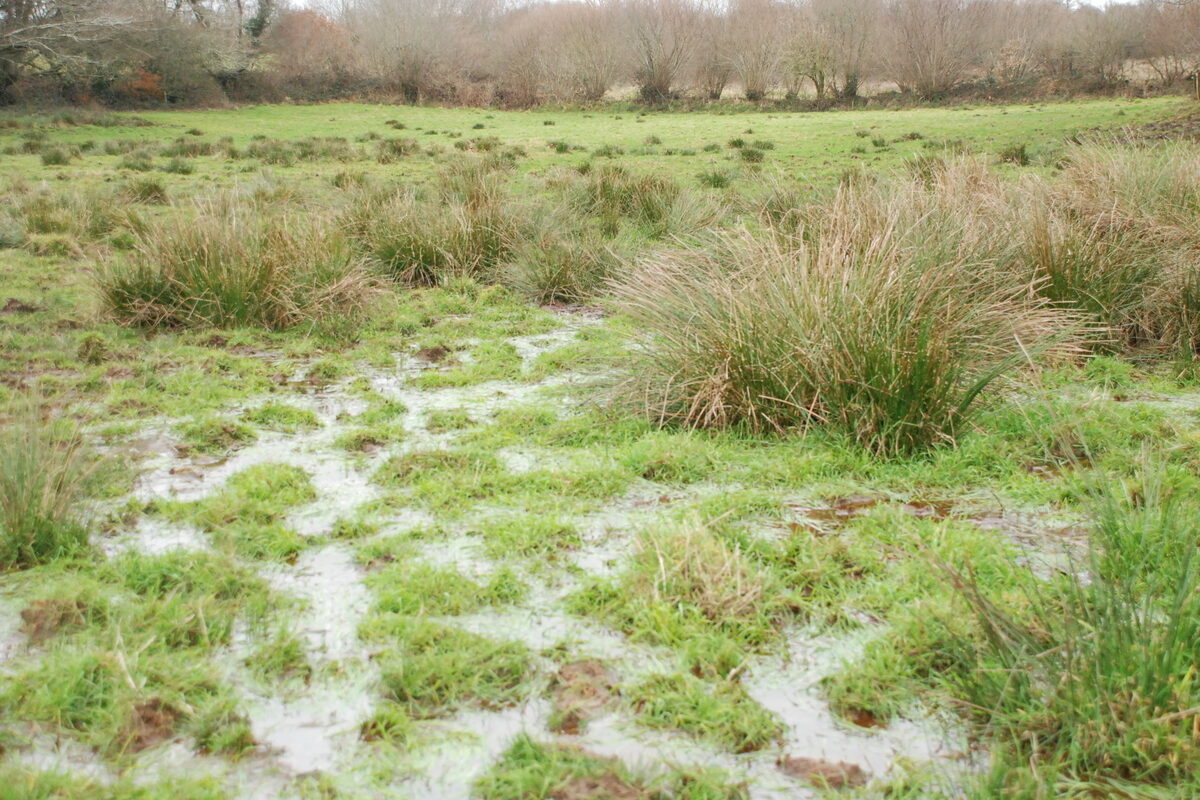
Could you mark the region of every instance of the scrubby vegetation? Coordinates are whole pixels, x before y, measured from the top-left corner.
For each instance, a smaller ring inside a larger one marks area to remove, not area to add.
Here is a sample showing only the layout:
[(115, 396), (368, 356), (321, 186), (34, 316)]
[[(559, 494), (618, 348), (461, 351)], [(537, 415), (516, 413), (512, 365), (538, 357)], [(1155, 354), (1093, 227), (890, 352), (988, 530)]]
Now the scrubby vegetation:
[(0, 114), (0, 144), (13, 158), (0, 232), (0, 776), (19, 797), (391, 796), (736, 800), (841, 791), (863, 798), (1191, 797), (1196, 794), (1196, 520), (1199, 516), (1200, 152), (1188, 141), (1155, 141), (1177, 102), (1122, 100), (1035, 108), (799, 114), (524, 113), (372, 106), (300, 107), (53, 118)]

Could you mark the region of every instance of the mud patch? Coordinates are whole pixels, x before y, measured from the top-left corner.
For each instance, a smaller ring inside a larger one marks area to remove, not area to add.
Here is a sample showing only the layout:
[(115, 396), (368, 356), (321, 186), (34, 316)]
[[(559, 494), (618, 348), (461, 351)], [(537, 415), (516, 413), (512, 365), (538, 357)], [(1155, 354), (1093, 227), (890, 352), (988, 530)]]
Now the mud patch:
[(139, 752), (169, 740), (174, 736), (175, 727), (182, 715), (180, 711), (157, 696), (134, 706), (125, 730), (124, 737), (130, 752)]
[(861, 787), (866, 784), (868, 777), (865, 771), (858, 765), (846, 762), (835, 762), (803, 757), (784, 756), (777, 764), (783, 773), (820, 789), (835, 789)]
[(645, 789), (632, 784), (614, 774), (608, 774), (597, 777), (580, 777), (571, 779), (568, 783), (550, 793), (551, 800), (637, 800), (650, 796)]
[(32, 313), (40, 310), (38, 307), (10, 297), (0, 309), (0, 313)]
[(555, 732), (571, 735), (577, 735), (589, 719), (607, 704), (615, 696), (615, 678), (603, 663), (595, 659), (586, 659), (565, 664), (559, 668), (553, 679), (552, 688), (555, 714), (552, 727)]
[(86, 607), (81, 601), (58, 598), (35, 600), (20, 612), (21, 624), (20, 630), (25, 633), (30, 643), (36, 645), (40, 644), (65, 630), (82, 628), (86, 623)]
[(445, 346), (433, 346), (419, 349), (413, 354), (415, 358), (432, 364), (439, 364), (452, 354), (452, 350)]

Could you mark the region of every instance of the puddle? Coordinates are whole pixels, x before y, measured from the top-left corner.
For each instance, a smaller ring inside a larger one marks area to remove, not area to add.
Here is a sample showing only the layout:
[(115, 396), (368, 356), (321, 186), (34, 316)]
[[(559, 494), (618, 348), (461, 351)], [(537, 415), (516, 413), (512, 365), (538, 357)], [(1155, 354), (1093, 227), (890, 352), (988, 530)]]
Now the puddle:
[(1078, 573), (1078, 566), (1087, 563), (1088, 531), (1081, 521), (1069, 521), (1034, 512), (994, 511), (971, 516), (969, 521), (983, 530), (997, 532), (1014, 544), (1020, 552), (1018, 563), (1025, 565), (1037, 576), (1046, 578), (1058, 573)]
[(349, 548), (339, 545), (330, 545), (322, 548), (303, 551), (293, 566), (264, 571), (273, 588), (303, 600), (306, 606), (297, 619), (296, 632), (304, 635), (311, 657), (327, 663), (353, 659), (366, 659), (368, 654), (357, 639), (357, 625), (371, 605), (371, 595), (362, 582), (362, 573)]
[(375, 683), (372, 675), (361, 670), (356, 680), (316, 681), (299, 697), (291, 699), (277, 695), (253, 697), (245, 705), (255, 739), (266, 749), (270, 757), (285, 769), (299, 775), (327, 771), (351, 759), (355, 752), (361, 723), (370, 716), (374, 707)]
[(866, 629), (849, 636), (812, 636), (801, 632), (790, 635), (786, 656), (754, 659), (742, 682), (748, 694), (783, 721), (786, 727), (784, 751), (790, 756), (835, 763), (840, 762), (856, 765), (871, 776), (885, 775), (899, 758), (921, 761), (930, 761), (967, 752), (967, 741), (950, 742), (946, 738), (945, 726), (934, 721), (895, 720), (885, 727), (863, 728), (837, 718), (820, 695), (819, 682), (840, 668), (844, 662), (855, 659), (875, 632)]
[(492, 765), (520, 733), (527, 732), (534, 735), (546, 728), (551, 714), (551, 704), (547, 699), (539, 698), (517, 707), (495, 711), (469, 711), (430, 725), (445, 732), (445, 737), (418, 750), (413, 756), (411, 765), (423, 775), (403, 782), (412, 800), (466, 800), (471, 794), (471, 787)]
[(13, 658), (25, 648), (26, 636), (22, 631), (23, 621), (20, 613), (22, 605), (20, 598), (8, 596), (7, 591), (4, 596), (0, 598), (0, 665)]
[(297, 696), (251, 694), (247, 710), (254, 736), (283, 767), (298, 774), (329, 770), (350, 756), (357, 741), (359, 727), (373, 710), (376, 674), (369, 664), (369, 654), (356, 637), (358, 624), (371, 605), (371, 595), (362, 582), (362, 573), (349, 549), (337, 544), (303, 552), (292, 567), (280, 567), (264, 573), (273, 588), (304, 601), (294, 631), (303, 636), (310, 661), (318, 677)]
[(150, 555), (159, 555), (178, 550), (201, 551), (208, 549), (209, 543), (204, 533), (194, 526), (178, 523), (173, 523), (154, 517), (144, 516), (139, 518), (134, 529), (112, 538), (102, 539), (98, 543), (105, 555), (112, 557), (126, 550), (135, 550)]

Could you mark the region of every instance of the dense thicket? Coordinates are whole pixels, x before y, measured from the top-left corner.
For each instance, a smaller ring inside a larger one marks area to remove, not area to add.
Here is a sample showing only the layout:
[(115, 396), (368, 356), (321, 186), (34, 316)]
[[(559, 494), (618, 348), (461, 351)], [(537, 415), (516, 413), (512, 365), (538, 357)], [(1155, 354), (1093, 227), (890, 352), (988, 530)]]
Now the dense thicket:
[(854, 102), (864, 95), (892, 93), (930, 99), (960, 93), (1006, 97), (1108, 91), (1156, 91), (1181, 86), (1200, 64), (1200, 5), (1159, 0), (1102, 8), (1050, 0), (575, 0), (564, 2), (506, 2), (502, 0), (345, 0), (326, 12), (266, 0), (0, 0), (0, 100), (7, 102), (58, 100), (126, 105), (165, 103), (211, 104), (234, 100), (309, 100), (373, 94), (417, 102), (524, 107), (536, 104), (592, 102), (614, 94), (656, 103), (683, 97), (707, 100), (734, 97), (828, 104)]

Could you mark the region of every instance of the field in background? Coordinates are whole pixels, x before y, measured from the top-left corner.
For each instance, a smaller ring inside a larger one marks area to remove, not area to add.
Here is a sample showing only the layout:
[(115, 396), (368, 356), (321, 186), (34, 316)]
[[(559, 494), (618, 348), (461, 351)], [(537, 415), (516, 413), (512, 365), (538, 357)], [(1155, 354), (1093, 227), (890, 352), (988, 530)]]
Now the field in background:
[[(597, 151), (629, 156), (628, 163), (640, 171), (660, 172), (685, 180), (706, 169), (740, 166), (736, 154), (727, 147), (730, 140), (767, 141), (774, 145), (761, 166), (768, 171), (782, 169), (801, 180), (825, 184), (849, 168), (882, 168), (945, 144), (994, 155), (1023, 144), (1034, 163), (1049, 166), (1061, 153), (1065, 137), (1097, 129), (1111, 129), (1171, 117), (1190, 106), (1178, 97), (948, 108), (812, 113), (657, 113), (638, 110), (580, 112), (471, 110), (341, 103), (311, 106), (262, 106), (234, 110), (153, 112), (137, 115), (156, 124), (152, 127), (124, 127), (98, 128), (87, 126), (58, 130), (53, 140), (76, 147), (118, 140), (155, 144), (196, 130), (195, 139), (213, 141), (228, 137), (234, 147), (245, 148), (257, 138), (291, 140), (312, 137), (340, 137), (371, 152), (377, 143), (365, 137), (412, 138), (419, 150), (454, 156), (456, 142), (494, 137), (505, 145), (523, 148), (527, 156), (519, 161), (522, 172), (579, 163)], [(33, 178), (62, 177), (82, 181), (110, 178), (121, 159), (91, 150), (59, 169), (43, 169), (37, 154), (20, 154), (21, 131), (0, 129), (0, 148), (17, 147), (5, 156), (10, 174)], [(235, 179), (268, 164), (196, 159), (194, 178)], [(429, 176), (431, 158), (426, 155), (372, 169), (372, 173), (404, 179)], [(346, 167), (334, 160), (298, 164), (292, 172), (299, 176), (328, 176)], [(401, 130), (387, 124), (391, 119), (404, 126)]]

